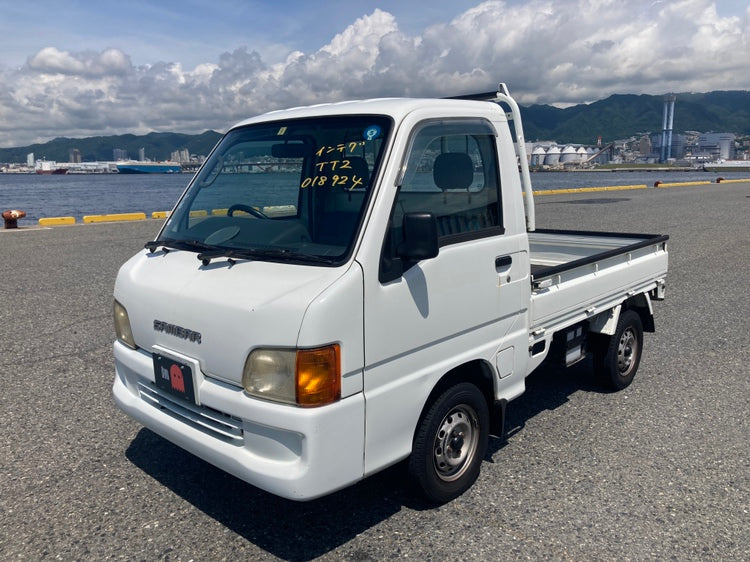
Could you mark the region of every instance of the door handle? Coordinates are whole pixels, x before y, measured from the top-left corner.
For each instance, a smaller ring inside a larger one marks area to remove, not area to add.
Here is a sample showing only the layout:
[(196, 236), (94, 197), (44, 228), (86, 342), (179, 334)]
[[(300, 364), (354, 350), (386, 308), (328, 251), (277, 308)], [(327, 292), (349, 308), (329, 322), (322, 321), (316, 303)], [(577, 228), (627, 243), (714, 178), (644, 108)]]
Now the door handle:
[(504, 256), (498, 257), (495, 260), (495, 267), (499, 269), (502, 268), (509, 267), (512, 263), (512, 256), (508, 255)]

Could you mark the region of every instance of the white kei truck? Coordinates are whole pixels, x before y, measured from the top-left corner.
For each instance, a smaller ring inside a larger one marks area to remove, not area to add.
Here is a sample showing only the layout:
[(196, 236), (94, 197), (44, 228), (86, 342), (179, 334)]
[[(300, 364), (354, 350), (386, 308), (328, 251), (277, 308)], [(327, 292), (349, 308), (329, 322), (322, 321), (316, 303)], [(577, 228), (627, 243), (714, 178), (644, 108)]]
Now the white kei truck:
[(525, 391), (525, 379), (549, 354), (570, 365), (592, 353), (595, 372), (613, 390), (629, 386), (641, 360), (644, 331), (654, 331), (652, 300), (665, 298), (668, 235), (537, 230), (519, 108), (503, 83), (496, 92), (450, 99), (376, 99), (317, 105), (270, 112), (239, 123), (226, 133), (189, 184), (156, 237), (121, 267), (114, 287), (114, 399), (121, 410), (157, 434), (252, 485), (287, 499), (308, 500), (339, 490), (404, 459), (418, 492), (435, 504), (450, 501), (468, 489), (478, 477), (490, 434), (503, 437), (506, 404)]

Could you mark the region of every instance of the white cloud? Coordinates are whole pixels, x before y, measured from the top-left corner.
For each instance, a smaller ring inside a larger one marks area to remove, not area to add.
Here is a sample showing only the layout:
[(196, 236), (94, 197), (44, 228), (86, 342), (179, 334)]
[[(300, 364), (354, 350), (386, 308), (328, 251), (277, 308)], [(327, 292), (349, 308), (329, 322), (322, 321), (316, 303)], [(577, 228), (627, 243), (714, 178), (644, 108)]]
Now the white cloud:
[(29, 70), (44, 74), (57, 74), (85, 76), (90, 77), (128, 73), (132, 69), (129, 57), (119, 49), (107, 49), (100, 53), (89, 52), (73, 53), (58, 50), (54, 47), (47, 47), (42, 49), (28, 60), (27, 66)]
[(30, 69), (43, 73), (54, 73), (73, 74), (80, 73), (85, 70), (85, 65), (79, 60), (67, 52), (60, 51), (53, 47), (48, 47), (43, 49), (29, 59), (28, 64)]
[(210, 128), (221, 130), (237, 120), (265, 111), (288, 106), (352, 98), (401, 95), (436, 96), (487, 90), (503, 80), (522, 103), (577, 103), (601, 99), (615, 93), (652, 93), (750, 88), (750, 8), (740, 17), (722, 17), (711, 0), (677, 0), (669, 2), (602, 0), (533, 0), (518, 4), (500, 1), (484, 1), (448, 22), (428, 27), (418, 37), (402, 33), (393, 14), (377, 9), (353, 22), (319, 50), (307, 53), (295, 51), (269, 65), (257, 51), (242, 45), (186, 72), (179, 62), (159, 62), (135, 67), (123, 50), (68, 52), (49, 45), (28, 58), (27, 64), (18, 69), (0, 69), (0, 146), (17, 146), (58, 136), (83, 136), (129, 132), (170, 131), (198, 132)]

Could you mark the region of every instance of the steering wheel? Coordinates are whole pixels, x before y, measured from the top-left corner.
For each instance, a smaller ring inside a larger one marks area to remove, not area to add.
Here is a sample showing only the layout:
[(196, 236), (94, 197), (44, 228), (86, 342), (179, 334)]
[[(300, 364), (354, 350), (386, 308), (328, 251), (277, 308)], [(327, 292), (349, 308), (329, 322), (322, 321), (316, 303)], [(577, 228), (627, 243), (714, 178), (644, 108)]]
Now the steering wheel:
[(235, 204), (228, 208), (227, 215), (231, 217), (235, 211), (242, 211), (247, 213), (257, 218), (261, 219), (265, 219), (269, 218), (269, 217), (257, 209), (247, 205), (241, 204)]

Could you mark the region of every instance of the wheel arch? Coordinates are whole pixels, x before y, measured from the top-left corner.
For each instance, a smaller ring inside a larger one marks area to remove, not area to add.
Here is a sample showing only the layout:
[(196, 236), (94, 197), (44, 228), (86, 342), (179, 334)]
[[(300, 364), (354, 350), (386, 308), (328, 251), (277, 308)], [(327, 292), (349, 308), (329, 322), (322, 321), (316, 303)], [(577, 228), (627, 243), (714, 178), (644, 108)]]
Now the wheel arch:
[(604, 336), (611, 336), (614, 332), (621, 314), (627, 310), (632, 310), (639, 315), (644, 332), (655, 333), (655, 325), (652, 304), (648, 293), (640, 293), (629, 297), (618, 305), (588, 320), (588, 328), (590, 332), (596, 336), (600, 334)]
[(623, 310), (634, 310), (640, 317), (643, 329), (643, 331), (651, 333), (655, 332), (655, 324), (652, 305), (648, 293), (641, 293), (628, 298), (623, 304)]
[(506, 400), (497, 401), (494, 399), (495, 391), (494, 385), (495, 375), (493, 368), (486, 360), (476, 359), (466, 363), (456, 366), (442, 376), (433, 387), (423, 405), (415, 431), (420, 425), (425, 415), (435, 400), (451, 387), (464, 382), (474, 384), (481, 392), (487, 403), (490, 414), (490, 426), (489, 430), (491, 435), (503, 436)]

